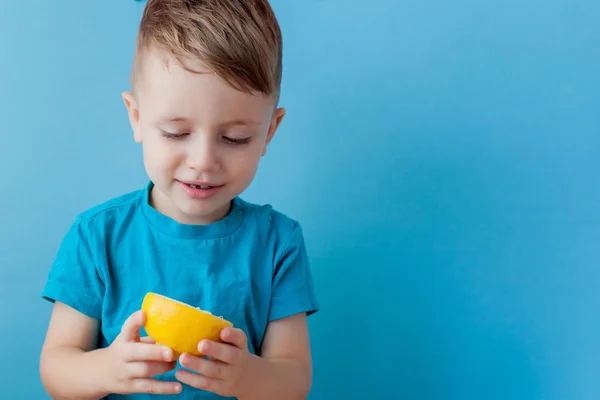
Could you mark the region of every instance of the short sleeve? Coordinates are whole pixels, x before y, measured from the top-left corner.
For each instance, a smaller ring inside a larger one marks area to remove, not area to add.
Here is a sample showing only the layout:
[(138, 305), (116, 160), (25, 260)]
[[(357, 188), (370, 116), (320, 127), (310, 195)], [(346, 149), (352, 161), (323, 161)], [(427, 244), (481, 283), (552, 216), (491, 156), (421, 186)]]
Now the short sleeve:
[(317, 302), (313, 280), (301, 226), (295, 224), (290, 238), (275, 267), (273, 279), (271, 305), (269, 316), (269, 321), (280, 319), (296, 314), (305, 312), (310, 315), (318, 311), (319, 306)]
[(42, 293), (42, 298), (52, 302), (59, 301), (92, 318), (100, 319), (101, 315), (104, 290), (104, 285), (99, 275), (94, 261), (93, 250), (95, 246), (91, 243), (88, 225), (85, 220), (79, 219), (73, 223), (62, 242), (49, 272), (47, 281)]

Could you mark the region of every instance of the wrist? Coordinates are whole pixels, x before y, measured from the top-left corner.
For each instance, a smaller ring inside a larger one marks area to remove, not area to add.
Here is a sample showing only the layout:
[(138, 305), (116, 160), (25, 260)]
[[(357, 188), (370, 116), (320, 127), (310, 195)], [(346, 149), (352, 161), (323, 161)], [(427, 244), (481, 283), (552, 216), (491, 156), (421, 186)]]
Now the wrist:
[(94, 352), (98, 368), (96, 372), (98, 385), (97, 387), (99, 398), (103, 398), (113, 393), (115, 393), (116, 381), (114, 377), (114, 369), (111, 364), (113, 359), (111, 356), (110, 348), (102, 348), (92, 351)]
[(261, 399), (261, 384), (264, 384), (265, 378), (265, 372), (269, 365), (268, 361), (258, 356), (251, 354), (248, 363), (247, 372), (244, 377), (242, 389), (238, 395), (238, 400), (256, 400)]

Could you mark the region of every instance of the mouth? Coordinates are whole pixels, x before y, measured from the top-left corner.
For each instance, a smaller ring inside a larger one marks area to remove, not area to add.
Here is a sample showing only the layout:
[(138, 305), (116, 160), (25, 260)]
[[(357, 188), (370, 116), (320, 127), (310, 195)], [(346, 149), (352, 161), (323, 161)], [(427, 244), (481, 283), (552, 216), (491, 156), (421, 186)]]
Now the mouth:
[(196, 182), (192, 182), (178, 181), (181, 183), (191, 188), (199, 190), (208, 190), (220, 187), (224, 185), (219, 185), (210, 183), (202, 182), (203, 183)]
[(211, 198), (221, 191), (221, 188), (225, 185), (218, 185), (214, 183), (210, 182), (199, 182), (195, 181), (189, 182), (180, 181), (176, 181), (180, 184), (183, 189), (183, 192), (190, 198), (196, 200), (203, 200)]
[(187, 185), (189, 186), (196, 189), (202, 189), (206, 190), (215, 187), (215, 186), (206, 185), (188, 184)]

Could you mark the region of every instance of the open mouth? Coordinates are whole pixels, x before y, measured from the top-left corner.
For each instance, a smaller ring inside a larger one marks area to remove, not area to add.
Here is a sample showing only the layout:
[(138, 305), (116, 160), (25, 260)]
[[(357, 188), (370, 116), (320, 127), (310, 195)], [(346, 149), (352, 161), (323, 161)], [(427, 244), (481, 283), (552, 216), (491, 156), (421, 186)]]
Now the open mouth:
[(207, 199), (217, 194), (221, 189), (224, 185), (219, 185), (203, 183), (193, 183), (181, 181), (178, 181), (183, 188), (185, 193), (190, 197), (194, 199)]
[(215, 186), (204, 185), (188, 184), (187, 183), (185, 184), (195, 189), (200, 189), (205, 190), (214, 188)]

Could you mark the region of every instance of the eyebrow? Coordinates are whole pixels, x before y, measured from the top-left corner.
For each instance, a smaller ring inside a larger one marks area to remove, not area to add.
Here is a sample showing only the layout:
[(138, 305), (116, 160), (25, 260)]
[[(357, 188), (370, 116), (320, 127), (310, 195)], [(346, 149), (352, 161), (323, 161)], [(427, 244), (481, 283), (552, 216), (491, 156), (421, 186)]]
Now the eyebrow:
[(252, 120), (240, 119), (234, 119), (236, 120), (227, 121), (223, 123), (219, 124), (224, 127), (239, 126), (252, 126), (250, 127), (259, 126), (260, 122)]
[[(260, 122), (252, 120), (246, 119), (236, 119), (228, 121), (218, 124), (218, 125), (222, 127), (243, 126), (255, 127), (260, 125)], [(181, 117), (173, 117), (169, 118), (163, 118), (162, 121), (168, 123), (173, 123), (190, 122), (189, 118)]]

